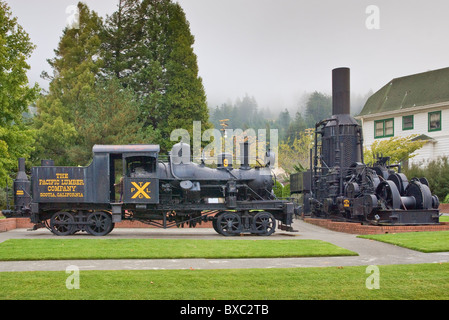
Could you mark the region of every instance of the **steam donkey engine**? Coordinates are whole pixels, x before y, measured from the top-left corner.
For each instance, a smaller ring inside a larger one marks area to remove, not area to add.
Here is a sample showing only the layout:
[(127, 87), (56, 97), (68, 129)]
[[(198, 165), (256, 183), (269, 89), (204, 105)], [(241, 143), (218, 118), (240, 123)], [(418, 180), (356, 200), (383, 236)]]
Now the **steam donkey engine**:
[(425, 178), (414, 178), (409, 181), (405, 175), (400, 172), (400, 165), (388, 165), (389, 158), (380, 157), (373, 166), (365, 165), (363, 158), (363, 139), (362, 128), (350, 114), (350, 72), (348, 68), (333, 69), (332, 85), (333, 87), (332, 116), (317, 123), (315, 127), (314, 147), (311, 151), (310, 168), (307, 172), (291, 174), (291, 194), (303, 193), (303, 213), (318, 217), (367, 222), (374, 224), (415, 225), (420, 224), (439, 224), (439, 204), (438, 197), (432, 194)]

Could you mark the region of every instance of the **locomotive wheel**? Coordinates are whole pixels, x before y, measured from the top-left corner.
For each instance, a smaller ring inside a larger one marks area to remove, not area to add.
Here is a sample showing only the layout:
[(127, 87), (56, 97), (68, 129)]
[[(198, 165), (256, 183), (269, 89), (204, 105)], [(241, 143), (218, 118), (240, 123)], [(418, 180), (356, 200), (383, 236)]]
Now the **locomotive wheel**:
[(75, 227), (74, 222), (74, 218), (72, 214), (68, 212), (67, 212), (59, 211), (61, 212), (57, 212), (51, 217), (50, 222), (50, 228), (51, 232), (59, 236), (64, 236), (69, 235), (73, 233)]
[(89, 214), (87, 218), (87, 232), (95, 236), (103, 236), (111, 232), (114, 226), (111, 216), (109, 213), (98, 211)]
[(268, 236), (274, 233), (276, 228), (276, 220), (272, 214), (268, 212), (258, 212), (253, 218), (253, 231), (259, 235), (264, 236)]
[(241, 229), (241, 221), (240, 217), (237, 213), (231, 212), (227, 212), (222, 214), (217, 218), (216, 227), (216, 231), (221, 234), (225, 236), (237, 235)]
[(223, 212), (219, 212), (221, 213), (216, 214), (212, 221), (212, 225), (214, 230), (218, 233), (220, 233), (219, 228), (218, 230), (217, 220), (218, 222), (218, 217), (223, 214)]

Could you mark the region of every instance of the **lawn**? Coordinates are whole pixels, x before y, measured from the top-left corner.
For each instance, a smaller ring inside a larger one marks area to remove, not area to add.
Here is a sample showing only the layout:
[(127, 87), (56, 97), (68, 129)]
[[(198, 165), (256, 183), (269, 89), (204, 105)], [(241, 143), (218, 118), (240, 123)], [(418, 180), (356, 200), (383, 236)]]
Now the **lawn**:
[(81, 271), (79, 275), (79, 289), (67, 289), (66, 282), (70, 274), (63, 272), (0, 272), (0, 300), (48, 299), (75, 300), (147, 300), (246, 300), (341, 300), (346, 299), (357, 300), (386, 299), (390, 300), (449, 299), (449, 263), (437, 264), (399, 265), (379, 266), (379, 289), (368, 289), (365, 283), (371, 275), (364, 266), (350, 267), (264, 269), (187, 270), (91, 271)]
[(370, 239), (384, 242), (407, 248), (418, 251), (427, 253), (434, 252), (444, 252), (449, 251), (449, 231), (434, 231), (432, 232), (413, 232), (390, 234), (366, 235), (362, 235), (357, 237)]
[(0, 260), (51, 260), (104, 259), (150, 259), (213, 258), (270, 258), (303, 257), (344, 256), (357, 255), (356, 253), (320, 240), (206, 240), (178, 239), (31, 239), (10, 239), (0, 244)]

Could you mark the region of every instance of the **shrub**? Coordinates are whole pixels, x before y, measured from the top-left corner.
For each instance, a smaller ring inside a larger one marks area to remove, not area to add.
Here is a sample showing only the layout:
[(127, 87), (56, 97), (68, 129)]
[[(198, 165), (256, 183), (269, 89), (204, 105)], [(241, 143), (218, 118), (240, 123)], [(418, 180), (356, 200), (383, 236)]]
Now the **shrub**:
[(448, 193), (442, 202), (443, 203), (449, 203), (449, 195)]
[(439, 157), (438, 159), (418, 164), (411, 165), (408, 169), (402, 170), (409, 180), (415, 177), (419, 178), (424, 177), (429, 181), (429, 186), (433, 194), (437, 195), (439, 199), (445, 201), (446, 197), (449, 193), (449, 159), (446, 155), (445, 157)]

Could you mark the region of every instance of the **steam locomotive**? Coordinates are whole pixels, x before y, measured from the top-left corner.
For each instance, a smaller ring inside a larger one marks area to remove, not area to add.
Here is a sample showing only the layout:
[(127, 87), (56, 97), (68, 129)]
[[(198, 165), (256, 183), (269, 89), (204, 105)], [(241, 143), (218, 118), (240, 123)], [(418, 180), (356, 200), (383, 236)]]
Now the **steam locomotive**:
[(57, 235), (69, 235), (79, 231), (85, 231), (93, 235), (102, 236), (111, 232), (115, 224), (123, 220), (136, 220), (162, 228), (187, 225), (192, 228), (198, 223), (211, 221), (216, 232), (225, 236), (247, 233), (268, 236), (274, 233), (278, 222), (280, 229), (292, 231), (293, 216), (301, 211), (304, 215), (374, 224), (410, 225), (439, 223), (438, 197), (432, 194), (425, 178), (408, 180), (401, 172), (399, 165), (388, 165), (388, 158), (380, 157), (372, 167), (363, 162), (363, 139), (362, 128), (350, 114), (350, 80), (348, 67), (333, 69), (332, 85), (333, 95), (332, 117), (318, 122), (315, 127), (314, 146), (310, 153), (310, 170), (290, 175), (290, 188), (292, 196), (302, 193), (303, 201), (300, 207), (295, 201), (278, 199), (274, 195), (271, 167), (274, 163), (273, 152), (267, 152), (264, 165), (253, 168), (248, 163), (249, 143), (244, 143), (240, 169), (234, 169), (230, 154), (218, 154), (216, 169), (190, 161), (190, 145), (181, 142), (174, 145), (167, 162), (159, 161), (159, 145), (94, 145), (92, 163), (86, 167), (58, 167), (50, 160), (42, 160), (41, 166), (31, 168), (31, 182), (25, 172), (25, 159), (19, 159), (19, 171), (14, 183), (14, 209), (2, 211), (5, 216), (29, 216), (35, 228), (46, 227)]
[(19, 159), (19, 170), (13, 186), (14, 198), (14, 209), (3, 211), (6, 216), (29, 216), (35, 228), (46, 227), (55, 234), (61, 236), (70, 235), (82, 230), (96, 236), (103, 236), (112, 231), (116, 223), (125, 220), (137, 220), (157, 227), (166, 228), (185, 225), (192, 227), (199, 223), (211, 221), (216, 232), (225, 236), (247, 233), (268, 236), (275, 232), (278, 221), (280, 229), (291, 230), (292, 216), (298, 209), (292, 201), (276, 199), (273, 192), (273, 177), (271, 171), (274, 161), (274, 153), (267, 151), (265, 164), (252, 168), (248, 160), (248, 143), (243, 144), (242, 164), (238, 170), (233, 168), (232, 160), (227, 153), (218, 155), (217, 168), (206, 167), (203, 160), (199, 165), (190, 161), (190, 145), (181, 142), (174, 145), (167, 162), (159, 161), (160, 145), (94, 145), (93, 150), (93, 160), (88, 167), (68, 167), (54, 166), (53, 160), (42, 160), (41, 165), (31, 168), (31, 181), (25, 172), (25, 159)]
[(437, 196), (431, 193), (427, 179), (423, 178), (413, 178), (410, 182), (402, 172), (399, 164), (389, 165), (389, 158), (380, 156), (375, 164), (370, 166), (364, 163), (363, 156), (363, 139), (362, 128), (350, 114), (350, 70), (346, 68), (337, 68), (332, 71), (332, 117), (318, 122), (315, 127), (314, 145), (310, 157), (310, 169), (304, 172), (292, 174), (290, 178), (292, 194), (302, 194), (303, 198), (302, 208), (303, 214), (314, 217), (363, 222), (373, 224), (402, 225), (439, 224), (439, 201)]

